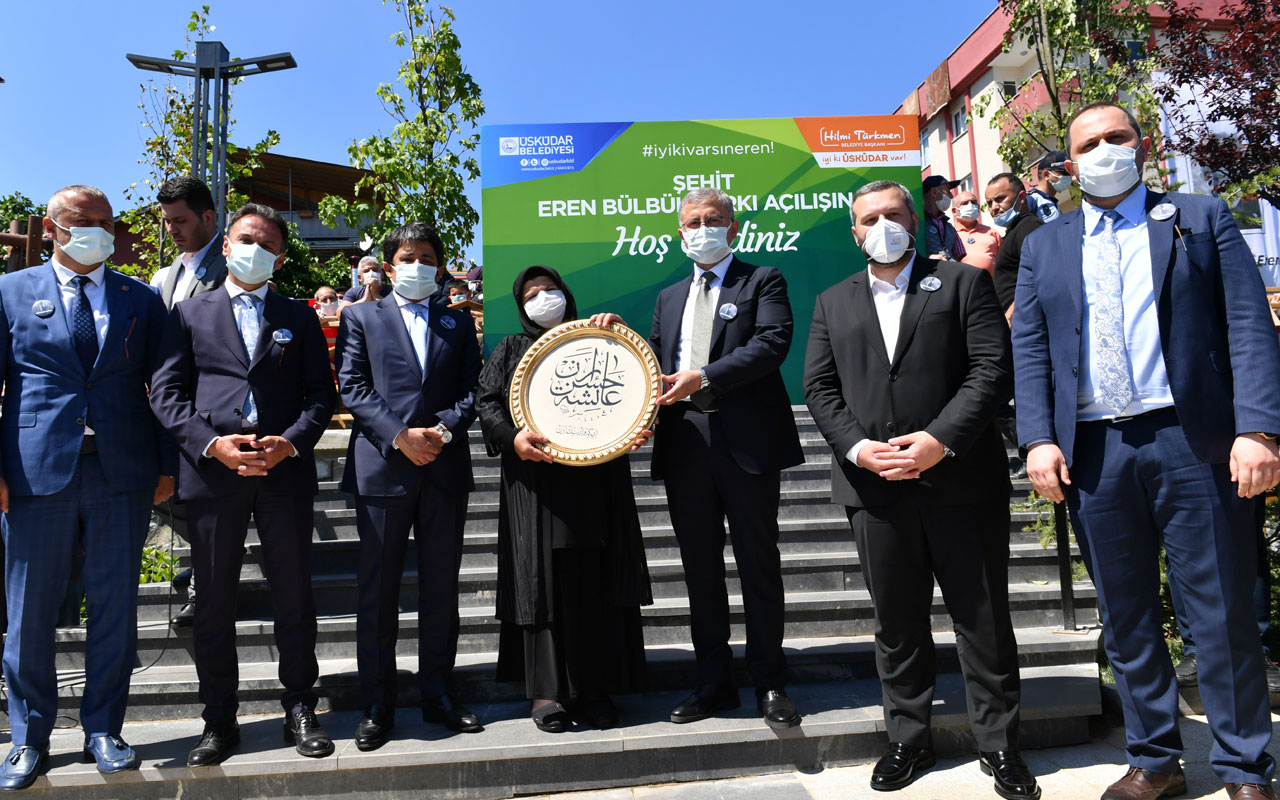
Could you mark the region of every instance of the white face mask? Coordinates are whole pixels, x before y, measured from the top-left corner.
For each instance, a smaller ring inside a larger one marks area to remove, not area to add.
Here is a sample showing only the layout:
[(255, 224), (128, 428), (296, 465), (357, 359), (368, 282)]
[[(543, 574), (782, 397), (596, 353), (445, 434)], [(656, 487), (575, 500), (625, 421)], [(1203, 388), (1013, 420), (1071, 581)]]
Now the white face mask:
[(320, 303), (319, 306), (322, 312), (326, 316), (332, 316), (336, 314), (339, 302), (335, 301)]
[(227, 257), (227, 271), (245, 285), (258, 285), (267, 281), (273, 273), (278, 256), (255, 243), (231, 243), (230, 253)]
[(396, 265), (394, 288), (395, 292), (412, 301), (419, 301), (430, 295), (435, 288), (435, 281), (436, 267), (415, 262), (413, 263)]
[(54, 221), (55, 226), (70, 234), (70, 240), (65, 244), (59, 245), (61, 252), (77, 263), (86, 266), (95, 266), (105, 261), (114, 252), (114, 235), (100, 227), (78, 227), (66, 228)]
[(950, 207), (951, 201), (950, 196), (944, 194), (938, 197), (935, 202), (935, 206), (939, 212), (945, 212)]
[(729, 226), (713, 227), (704, 225), (693, 231), (683, 231), (682, 236), (682, 249), (696, 264), (715, 264), (727, 257), (732, 252), (727, 240)]
[(374, 269), (363, 274), (362, 279), (362, 283), (367, 286), (377, 284), (381, 284), (381, 274)]
[(1070, 175), (1064, 175), (1055, 180), (1051, 181), (1050, 185), (1055, 193), (1061, 193), (1066, 191), (1070, 186), (1072, 182), (1072, 179)]
[(1122, 194), (1136, 185), (1141, 177), (1137, 156), (1138, 151), (1133, 148), (1102, 142), (1074, 162), (1077, 175), (1082, 191), (1088, 195), (1101, 198), (1108, 198)]
[(961, 219), (966, 220), (976, 219), (980, 213), (980, 207), (975, 203), (967, 203), (958, 206), (956, 210), (956, 216)]
[(897, 262), (907, 252), (911, 242), (911, 236), (905, 227), (885, 217), (881, 217), (869, 230), (862, 245), (863, 252), (870, 260), (880, 264), (891, 264)]
[(565, 313), (567, 303), (564, 292), (559, 290), (545, 290), (537, 294), (523, 305), (525, 313), (534, 323), (545, 329), (553, 327), (561, 322)]

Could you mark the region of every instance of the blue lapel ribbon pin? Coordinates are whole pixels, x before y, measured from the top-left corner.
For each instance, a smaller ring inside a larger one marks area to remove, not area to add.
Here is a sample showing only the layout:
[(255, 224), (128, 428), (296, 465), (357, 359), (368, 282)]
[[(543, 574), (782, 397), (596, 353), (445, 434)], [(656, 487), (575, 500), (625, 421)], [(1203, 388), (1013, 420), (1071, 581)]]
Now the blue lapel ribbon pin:
[(52, 302), (46, 299), (40, 299), (33, 303), (32, 309), (36, 316), (43, 319), (51, 316), (55, 312), (55, 307)]
[(921, 289), (928, 292), (934, 292), (941, 288), (942, 283), (936, 276), (930, 275), (922, 279), (919, 284)]
[(1172, 217), (1176, 212), (1176, 208), (1172, 203), (1166, 202), (1162, 202), (1150, 210), (1149, 214), (1152, 219), (1158, 221), (1163, 221)]
[(279, 329), (272, 332), (272, 337), (275, 342), (280, 345), (286, 345), (292, 341), (293, 335), (289, 329)]
[(441, 316), (440, 323), (444, 328), (452, 330), (456, 327), (457, 323), (455, 319), (449, 316)]
[(732, 303), (725, 303), (719, 308), (718, 313), (719, 317), (727, 321), (736, 318), (738, 313), (738, 309), (736, 305)]

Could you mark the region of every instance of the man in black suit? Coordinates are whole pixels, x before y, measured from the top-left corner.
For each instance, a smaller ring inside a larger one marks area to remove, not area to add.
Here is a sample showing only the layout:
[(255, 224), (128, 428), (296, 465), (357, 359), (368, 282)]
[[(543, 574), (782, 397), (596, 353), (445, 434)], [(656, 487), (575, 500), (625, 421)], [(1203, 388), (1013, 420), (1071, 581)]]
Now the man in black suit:
[(846, 506), (876, 616), (876, 663), (882, 682), (889, 751), (875, 766), (870, 785), (877, 790), (901, 789), (934, 762), (929, 725), (935, 677), (934, 647), (930, 629), (934, 576), (954, 623), (973, 730), (984, 772), (995, 773), (996, 792), (1006, 798), (1037, 798), (1041, 791), (1016, 751), (1020, 701), (1017, 651), (1008, 609), (1007, 584), (1010, 485), (995, 412), (1012, 390), (1009, 335), (989, 275), (964, 264), (923, 258), (910, 245), (918, 220), (907, 188), (891, 181), (875, 181), (856, 191), (851, 211), (854, 239), (868, 257), (869, 268), (821, 293), (816, 303), (805, 365), (805, 396), (818, 427), (833, 448), (832, 501)]
[(333, 743), (315, 718), (317, 666), (315, 647), (317, 627), (310, 568), (314, 495), (318, 489), (313, 450), (337, 406), (326, 343), (316, 315), (307, 305), (276, 295), (266, 282), (285, 261), (287, 224), (275, 210), (250, 203), (233, 214), (223, 246), (229, 273), (225, 287), (178, 304), (171, 313), (166, 335), (166, 357), (154, 380), (151, 404), (156, 416), (177, 441), (182, 453), (177, 491), (187, 505), (195, 575), (202, 589), (194, 620), (195, 657), (206, 728), (187, 758), (190, 766), (208, 766), (222, 762), (239, 741), (236, 692), (238, 677), (235, 643), (236, 599), (248, 522), (253, 516), (260, 536), (262, 565), (270, 586), (275, 613), (274, 627), (285, 716), (284, 735), (303, 756), (324, 757), (333, 752)]
[(692, 722), (740, 705), (731, 677), (730, 621), (723, 555), (727, 515), (741, 584), (747, 631), (746, 664), (756, 688), (758, 707), (770, 727), (785, 728), (799, 724), (800, 716), (785, 692), (786, 666), (782, 650), (784, 597), (777, 540), (781, 469), (804, 462), (795, 423), (779, 368), (791, 344), (793, 322), (785, 281), (777, 268), (752, 266), (734, 257), (730, 245), (738, 230), (731, 198), (716, 188), (690, 190), (681, 201), (679, 215), (682, 246), (695, 264), (691, 275), (662, 291), (656, 303), (650, 340), (670, 388), (661, 397), (652, 470), (652, 478), (664, 480), (690, 598), (691, 626), (698, 671), (698, 686), (670, 715), (674, 723)]
[(360, 541), (357, 659), (365, 710), (354, 739), (359, 750), (374, 750), (390, 739), (397, 699), (396, 656), (402, 574), (411, 531), (417, 547), (419, 675), (423, 719), (463, 733), (483, 730), (479, 718), (449, 696), (449, 680), (456, 656), (459, 630), (458, 583), (467, 497), (474, 487), (467, 432), (475, 417), (475, 395), (482, 360), (471, 315), (447, 307), (438, 296), (439, 267), (445, 263), (439, 235), (425, 223), (412, 223), (392, 231), (383, 243), (384, 268), (395, 290), (382, 300), (352, 304), (343, 309), (334, 356), (342, 399), (355, 419), (341, 488), (355, 495)]
[[(227, 276), (226, 259), (223, 253), (223, 237), (216, 224), (216, 214), (212, 194), (206, 184), (197, 178), (183, 175), (168, 179), (160, 186), (157, 195), (166, 232), (180, 251), (172, 264), (157, 271), (150, 283), (160, 294), (166, 308), (171, 309), (180, 301), (210, 292), (222, 286)], [(185, 627), (193, 623), (196, 588), (191, 568), (176, 575), (171, 585), (187, 600), (170, 621), (174, 626)], [(164, 506), (166, 520), (177, 535), (188, 542), (186, 507), (182, 502), (174, 501)]]

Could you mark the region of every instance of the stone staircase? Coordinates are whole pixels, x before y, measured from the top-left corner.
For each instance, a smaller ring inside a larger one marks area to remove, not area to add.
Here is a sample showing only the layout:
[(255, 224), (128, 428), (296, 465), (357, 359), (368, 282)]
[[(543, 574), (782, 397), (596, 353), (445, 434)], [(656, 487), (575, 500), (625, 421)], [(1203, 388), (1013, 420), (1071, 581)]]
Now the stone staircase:
[[(352, 498), (339, 491), (347, 432), (328, 431), (317, 451), (323, 479), (316, 501), (313, 570), (319, 621), (318, 649), (322, 719), (339, 742), (339, 754), (321, 765), (282, 750), (278, 761), (257, 759), (243, 770), (187, 771), (182, 756), (200, 727), (191, 633), (171, 630), (166, 622), (180, 602), (167, 583), (139, 587), (138, 668), (133, 679), (126, 737), (142, 722), (146, 731), (172, 730), (178, 751), (133, 775), (163, 796), (194, 790), (219, 792), (211, 782), (256, 774), (253, 792), (272, 797), (270, 777), (282, 772), (336, 770), (354, 791), (372, 767), (409, 769), (395, 780), (410, 780), (424, 759), (434, 764), (431, 774), (457, 791), (439, 796), (483, 797), (714, 776), (723, 764), (738, 764), (738, 774), (874, 758), (884, 743), (878, 683), (875, 679), (872, 609), (844, 511), (827, 501), (831, 454), (805, 408), (795, 408), (807, 462), (783, 473), (780, 546), (787, 599), (785, 645), (794, 680), (792, 693), (806, 719), (801, 729), (775, 734), (758, 722), (748, 690), (738, 716), (677, 727), (663, 722), (670, 707), (694, 684), (694, 667), (682, 570), (661, 484), (648, 479), (649, 450), (631, 457), (655, 604), (643, 610), (651, 686), (649, 693), (622, 698), (623, 728), (599, 735), (622, 748), (605, 760), (591, 736), (547, 737), (528, 723), (522, 685), (494, 682), (498, 624), (492, 617), (496, 579), (498, 461), (485, 455), (477, 432), (470, 435), (478, 489), (470, 495), (460, 589), (462, 623), (455, 681), (458, 695), (484, 718), (489, 731), (459, 740), (403, 718), (417, 705), (416, 681), (401, 677), (402, 736), (421, 737), (397, 758), (357, 753), (349, 740), (359, 712), (355, 658), (356, 555), (358, 546)], [(1062, 632), (1057, 562), (1024, 527), (1035, 514), (1015, 511), (1011, 525), (1010, 600), (1024, 678), (1023, 746), (1045, 746), (1086, 740), (1088, 717), (1098, 713), (1096, 597), (1088, 581), (1074, 584), (1079, 632)], [(237, 646), (241, 667), (241, 715), (271, 714), (274, 731), (279, 711), (270, 599), (260, 566), (256, 533), (251, 530), (241, 578)], [(933, 614), (941, 676), (934, 720), (936, 742), (943, 751), (970, 748), (951, 621), (936, 589)], [(63, 714), (76, 717), (84, 659), (82, 628), (60, 629), (58, 662)], [(405, 673), (416, 670), (416, 575), (410, 568), (402, 582), (399, 654)], [(104, 787), (91, 770), (68, 767), (65, 779), (58, 768), (39, 784), (96, 792)], [(742, 609), (732, 552), (726, 548), (735, 651), (741, 657)], [(559, 763), (564, 778), (520, 764), (533, 753), (581, 760)], [(500, 746), (485, 768), (504, 778), (475, 782), (475, 757), (464, 750)], [(692, 743), (706, 750), (685, 769), (677, 766)], [(1029, 485), (1015, 484), (1014, 501), (1025, 498)], [(739, 657), (739, 684), (750, 686)], [(594, 773), (596, 762), (610, 764), (604, 774)], [(184, 566), (189, 551), (176, 547)]]

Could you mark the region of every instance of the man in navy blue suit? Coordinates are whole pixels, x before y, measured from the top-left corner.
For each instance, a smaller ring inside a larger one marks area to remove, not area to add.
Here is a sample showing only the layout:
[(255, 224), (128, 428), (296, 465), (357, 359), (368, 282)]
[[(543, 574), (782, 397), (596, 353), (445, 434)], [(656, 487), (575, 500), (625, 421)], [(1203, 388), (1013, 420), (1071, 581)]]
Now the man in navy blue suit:
[(361, 550), (358, 570), (357, 659), (365, 712), (354, 737), (359, 750), (375, 750), (387, 741), (393, 726), (397, 696), (396, 661), (401, 581), (411, 529), (416, 545), (418, 578), (419, 674), (423, 719), (454, 731), (475, 732), (483, 729), (478, 717), (449, 696), (449, 680), (456, 656), (459, 621), (457, 592), (467, 497), (474, 486), (466, 431), (475, 419), (475, 394), (482, 360), (471, 317), (440, 302), (436, 280), (444, 258), (438, 234), (424, 223), (411, 223), (392, 232), (383, 243), (384, 268), (395, 290), (379, 301), (344, 307), (334, 354), (342, 400), (355, 419), (341, 488), (355, 494)]
[(319, 674), (315, 651), (317, 626), (310, 567), (314, 496), (318, 488), (313, 451), (337, 404), (325, 338), (313, 310), (270, 290), (267, 281), (285, 262), (288, 228), (278, 211), (250, 203), (233, 214), (222, 246), (229, 274), (222, 288), (176, 303), (166, 329), (164, 362), (156, 373), (151, 402), (157, 417), (177, 441), (182, 454), (177, 493), (186, 503), (195, 577), (202, 589), (194, 620), (195, 657), (205, 724), (202, 736), (187, 758), (190, 766), (208, 766), (223, 762), (240, 739), (236, 720), (238, 673), (235, 642), (236, 599), (247, 528), (251, 515), (259, 532), (262, 566), (271, 590), (280, 679), (283, 686), (284, 736), (303, 756), (322, 757), (333, 753), (333, 742), (316, 720), (314, 684)]
[(1170, 581), (1180, 588), (1199, 647), (1201, 692), (1214, 740), (1210, 763), (1234, 799), (1277, 797), (1269, 784), (1275, 765), (1267, 750), (1271, 732), (1263, 657), (1251, 610), (1255, 563), (1254, 498), (1280, 481), (1275, 435), (1280, 432), (1280, 352), (1254, 261), (1223, 201), (1214, 198), (1147, 191), (1140, 176), (1150, 145), (1130, 112), (1104, 102), (1084, 108), (1068, 126), (1068, 167), (1084, 191), (1084, 207), (1047, 223), (1024, 243), (1012, 325), (1019, 441), (1027, 451), (1027, 472), (1037, 492), (1057, 503), (1065, 499), (1099, 599), (1108, 653), (1124, 709), (1130, 770), (1104, 793), (1103, 798), (1153, 798), (1184, 793), (1175, 674), (1162, 637), (1157, 554), (1164, 544)]
[(800, 724), (800, 716), (785, 691), (787, 672), (782, 648), (785, 600), (777, 544), (781, 469), (804, 462), (790, 402), (779, 369), (791, 345), (793, 322), (785, 279), (776, 268), (751, 265), (733, 255), (731, 244), (738, 231), (731, 197), (716, 188), (699, 188), (686, 193), (679, 206), (679, 230), (683, 248), (694, 264), (684, 279), (658, 294), (650, 339), (670, 388), (661, 396), (651, 476), (664, 482), (690, 597), (691, 629), (698, 674), (696, 689), (671, 712), (672, 723), (695, 722), (741, 703), (731, 676), (730, 620), (723, 553), (727, 518), (741, 586), (747, 635), (746, 666), (755, 685), (758, 710), (769, 727), (786, 728)]
[(146, 285), (104, 267), (113, 249), (113, 212), (105, 195), (95, 187), (79, 185), (60, 190), (50, 199), (43, 229), (55, 242), (51, 263), (0, 277), (0, 376), (6, 388), (0, 425), (0, 511), (4, 511), (5, 575), (8, 627), (3, 660), (13, 747), (0, 768), (0, 789), (21, 789), (34, 782), (45, 760), (58, 708), (54, 630), (77, 545), (85, 554), (82, 578), (87, 602), (86, 673), (80, 720), (85, 734), (84, 755), (104, 774), (134, 768), (139, 760), (121, 735), (136, 652), (136, 599), (142, 547), (153, 503), (165, 501), (173, 492), (174, 457), (147, 405), (147, 386), (157, 362), (165, 315), (162, 302)]

